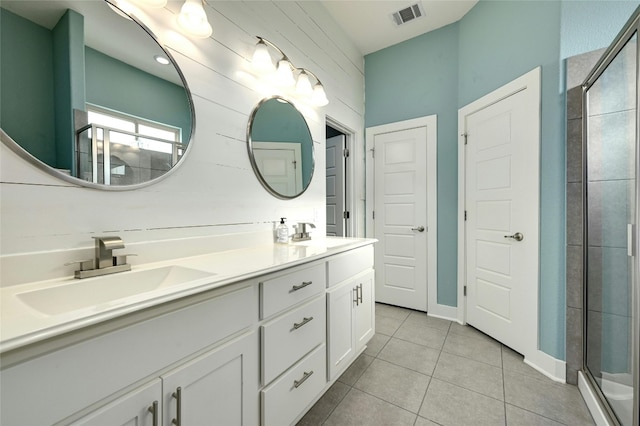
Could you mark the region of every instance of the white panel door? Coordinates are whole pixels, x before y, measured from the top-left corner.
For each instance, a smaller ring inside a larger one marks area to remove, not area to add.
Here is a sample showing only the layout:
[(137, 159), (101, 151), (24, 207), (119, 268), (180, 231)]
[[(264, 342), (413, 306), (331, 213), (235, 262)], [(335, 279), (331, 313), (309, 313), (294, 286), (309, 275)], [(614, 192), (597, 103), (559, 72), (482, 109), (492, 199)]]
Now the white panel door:
[(465, 132), (467, 136), (466, 155), (465, 207), (467, 215), (466, 228), (466, 250), (467, 322), (524, 355), (530, 351), (532, 336), (527, 332), (532, 322), (537, 322), (537, 315), (530, 312), (537, 309), (537, 298), (528, 296), (533, 292), (537, 294), (538, 285), (539, 149), (536, 114), (537, 105), (528, 88), (509, 95), (496, 102), (491, 102), (464, 116)]
[(427, 127), (418, 127), (409, 129), (378, 134), (374, 135), (375, 169), (374, 185), (375, 199), (375, 235), (380, 241), (376, 246), (375, 254), (376, 276), (376, 301), (423, 311), (427, 309)]
[(345, 236), (344, 231), (344, 217), (343, 213), (345, 210), (344, 203), (345, 175), (345, 159), (343, 154), (345, 146), (345, 135), (341, 135), (326, 139), (326, 235), (333, 236)]
[(299, 193), (302, 189), (302, 183), (301, 152), (299, 144), (291, 143), (261, 142), (252, 142), (253, 150), (253, 154), (258, 168), (263, 178), (269, 185), (273, 189), (277, 192), (284, 195), (294, 195)]

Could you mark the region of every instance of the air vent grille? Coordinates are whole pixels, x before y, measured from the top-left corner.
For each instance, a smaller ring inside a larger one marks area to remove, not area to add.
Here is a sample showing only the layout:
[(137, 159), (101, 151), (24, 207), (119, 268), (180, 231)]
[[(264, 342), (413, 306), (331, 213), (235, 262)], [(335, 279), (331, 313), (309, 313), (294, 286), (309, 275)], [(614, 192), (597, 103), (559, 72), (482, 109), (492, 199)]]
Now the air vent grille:
[(420, 4), (417, 3), (412, 5), (393, 13), (392, 16), (393, 20), (397, 26), (401, 25), (418, 18), (424, 16), (424, 14)]

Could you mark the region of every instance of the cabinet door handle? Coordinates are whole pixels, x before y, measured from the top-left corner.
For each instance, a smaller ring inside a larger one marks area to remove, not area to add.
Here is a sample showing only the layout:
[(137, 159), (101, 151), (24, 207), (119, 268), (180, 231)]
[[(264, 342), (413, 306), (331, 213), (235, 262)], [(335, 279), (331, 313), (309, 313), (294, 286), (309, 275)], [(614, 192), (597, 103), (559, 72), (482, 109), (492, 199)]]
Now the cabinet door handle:
[(357, 304), (363, 303), (363, 285), (361, 282), (358, 286), (358, 290), (359, 296), (358, 295), (359, 301), (359, 303)]
[(294, 329), (298, 329), (300, 328), (312, 320), (313, 320), (313, 317), (305, 317), (302, 319), (304, 320), (299, 323), (294, 323)]
[(176, 388), (176, 392), (172, 393), (172, 397), (176, 399), (176, 418), (172, 419), (172, 424), (176, 425), (177, 426), (181, 426), (181, 403), (182, 399), (181, 392), (181, 387)]
[(152, 413), (152, 426), (158, 426), (158, 402), (156, 399), (148, 409), (149, 412)]
[(312, 284), (314, 282), (310, 281), (304, 281), (300, 284), (298, 285), (294, 285), (293, 284), (291, 292), (296, 291), (301, 289)]
[(314, 373), (312, 369), (309, 373), (305, 372), (304, 373), (303, 377), (299, 380), (294, 380), (294, 387), (297, 388), (301, 385)]
[(357, 306), (359, 305), (358, 290), (358, 286), (357, 286), (353, 288), (354, 294), (354, 299), (353, 301), (356, 305)]

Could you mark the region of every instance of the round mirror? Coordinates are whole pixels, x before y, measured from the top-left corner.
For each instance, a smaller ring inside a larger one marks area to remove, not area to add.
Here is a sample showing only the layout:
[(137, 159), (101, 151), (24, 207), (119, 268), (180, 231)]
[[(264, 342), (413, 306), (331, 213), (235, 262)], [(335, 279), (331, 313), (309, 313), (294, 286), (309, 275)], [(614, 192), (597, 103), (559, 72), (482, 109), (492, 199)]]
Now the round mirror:
[(129, 189), (139, 187), (169, 173), (185, 154), (191, 137), (194, 119), (193, 104), (183, 76), (172, 57), (159, 44), (146, 27), (105, 0), (45, 0), (41, 1), (3, 0), (0, 4), (0, 44), (1, 82), (0, 124), (2, 141), (13, 150), (42, 169), (71, 182), (100, 189)]
[(276, 197), (286, 199), (295, 198), (304, 192), (311, 181), (314, 169), (314, 152), (312, 136), (306, 121), (303, 116), (292, 103), (281, 97), (275, 96), (270, 98), (263, 99), (253, 110), (249, 121), (247, 133), (249, 155), (254, 170), (259, 180), (266, 189)]

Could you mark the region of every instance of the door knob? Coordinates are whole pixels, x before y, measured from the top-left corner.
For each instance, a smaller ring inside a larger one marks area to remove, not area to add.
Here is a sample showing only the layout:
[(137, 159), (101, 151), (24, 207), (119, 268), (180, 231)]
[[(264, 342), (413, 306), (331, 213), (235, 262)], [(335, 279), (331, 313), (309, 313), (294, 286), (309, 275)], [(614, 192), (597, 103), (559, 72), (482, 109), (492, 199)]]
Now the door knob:
[(513, 239), (516, 241), (522, 241), (524, 238), (523, 234), (519, 232), (516, 233), (512, 235), (505, 235), (504, 238)]
[(415, 227), (411, 228), (411, 230), (420, 232), (424, 232), (425, 228), (424, 226), (417, 226), (419, 227)]

